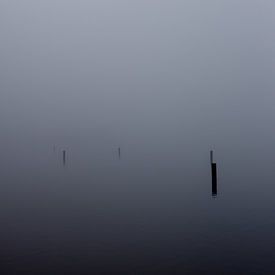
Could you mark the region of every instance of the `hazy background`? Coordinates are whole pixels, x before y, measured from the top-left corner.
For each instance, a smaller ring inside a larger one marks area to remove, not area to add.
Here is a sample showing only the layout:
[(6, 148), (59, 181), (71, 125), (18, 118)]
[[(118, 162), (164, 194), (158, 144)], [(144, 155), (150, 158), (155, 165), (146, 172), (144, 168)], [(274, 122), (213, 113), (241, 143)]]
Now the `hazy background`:
[(20, 143), (29, 144), (43, 143), (71, 146), (89, 142), (91, 146), (127, 147), (154, 147), (156, 151), (170, 144), (181, 146), (197, 146), (203, 142), (205, 147), (220, 146), (232, 148), (257, 143), (257, 147), (275, 140), (274, 104), (275, 10), (274, 1), (263, 0), (157, 1), (116, 1), (28, 0), (22, 1), (0, 0), (0, 109), (1, 143), (4, 148)]

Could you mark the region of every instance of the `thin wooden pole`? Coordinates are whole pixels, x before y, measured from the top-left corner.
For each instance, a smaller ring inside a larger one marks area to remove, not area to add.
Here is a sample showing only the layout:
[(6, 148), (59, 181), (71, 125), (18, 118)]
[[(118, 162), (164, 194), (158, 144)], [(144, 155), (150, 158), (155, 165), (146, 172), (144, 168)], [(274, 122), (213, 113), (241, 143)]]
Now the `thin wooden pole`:
[(63, 165), (67, 164), (66, 163), (66, 152), (67, 151), (63, 150)]

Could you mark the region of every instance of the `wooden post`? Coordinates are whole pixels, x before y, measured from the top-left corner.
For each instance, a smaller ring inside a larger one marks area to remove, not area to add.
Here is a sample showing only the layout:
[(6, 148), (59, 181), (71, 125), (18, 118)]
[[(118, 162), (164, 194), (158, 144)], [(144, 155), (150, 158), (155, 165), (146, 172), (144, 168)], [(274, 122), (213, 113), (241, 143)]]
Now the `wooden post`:
[(67, 151), (63, 150), (63, 165), (67, 164), (66, 163), (66, 152)]
[(213, 161), (213, 150), (211, 150), (210, 153), (210, 162), (212, 165)]
[(211, 163), (212, 180), (212, 196), (217, 196), (217, 168), (216, 163)]

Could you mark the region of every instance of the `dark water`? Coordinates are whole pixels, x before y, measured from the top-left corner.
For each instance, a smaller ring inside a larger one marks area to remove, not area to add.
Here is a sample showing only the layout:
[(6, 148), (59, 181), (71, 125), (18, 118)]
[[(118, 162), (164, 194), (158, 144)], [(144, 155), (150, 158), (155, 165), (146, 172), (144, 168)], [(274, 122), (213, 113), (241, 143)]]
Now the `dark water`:
[(121, 148), (121, 159), (119, 160), (118, 147), (96, 147), (83, 145), (66, 147), (66, 165), (63, 166), (63, 148), (56, 146), (55, 150), (50, 146), (37, 143), (11, 148), (10, 155), (6, 154), (1, 163), (0, 208), (1, 227), (0, 242), (0, 258), (1, 274), (273, 274), (275, 270), (275, 205), (274, 201), (275, 181), (275, 156), (263, 146), (255, 146), (253, 151), (249, 145), (230, 150), (221, 147), (213, 152), (218, 169), (217, 197), (212, 197), (211, 174), (209, 155), (209, 149), (204, 146), (175, 148), (176, 146), (141, 148), (137, 146)]

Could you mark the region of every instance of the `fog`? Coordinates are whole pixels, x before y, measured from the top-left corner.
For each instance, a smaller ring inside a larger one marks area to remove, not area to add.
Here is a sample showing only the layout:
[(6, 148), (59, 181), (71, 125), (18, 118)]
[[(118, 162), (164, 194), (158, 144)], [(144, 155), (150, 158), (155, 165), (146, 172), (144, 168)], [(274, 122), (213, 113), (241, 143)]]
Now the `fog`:
[[(0, 0), (0, 217), (1, 223), (0, 274), (242, 274), (274, 274), (275, 228), (274, 215), (275, 143), (275, 35), (275, 2), (271, 0), (88, 0)], [(214, 166), (209, 164), (209, 150), (214, 150)]]
[(238, 0), (182, 1), (114, 1), (28, 0), (24, 1), (0, 0), (0, 96), (1, 145), (5, 148), (21, 143), (33, 145), (41, 142), (50, 146), (57, 144), (64, 146), (87, 144), (104, 147), (155, 147), (156, 151), (172, 144), (180, 146), (195, 147), (203, 143), (203, 147), (225, 147), (232, 148), (249, 143), (273, 142), (275, 133), (274, 110), (274, 74), (275, 40), (274, 36), (275, 18), (275, 4), (271, 1)]

